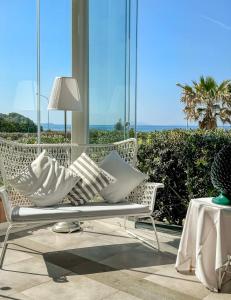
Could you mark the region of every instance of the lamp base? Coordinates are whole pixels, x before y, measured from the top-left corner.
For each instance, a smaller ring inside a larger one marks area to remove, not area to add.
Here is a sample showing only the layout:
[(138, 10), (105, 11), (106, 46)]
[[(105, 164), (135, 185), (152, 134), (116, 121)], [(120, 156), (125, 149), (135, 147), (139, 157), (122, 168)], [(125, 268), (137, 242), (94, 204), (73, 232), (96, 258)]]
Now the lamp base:
[(221, 193), (219, 196), (213, 198), (212, 201), (213, 203), (221, 205), (231, 205), (231, 201), (228, 197)]
[(53, 231), (57, 233), (71, 233), (76, 231), (80, 231), (81, 229), (80, 222), (76, 221), (77, 222), (59, 222), (54, 225), (53, 224), (52, 231)]

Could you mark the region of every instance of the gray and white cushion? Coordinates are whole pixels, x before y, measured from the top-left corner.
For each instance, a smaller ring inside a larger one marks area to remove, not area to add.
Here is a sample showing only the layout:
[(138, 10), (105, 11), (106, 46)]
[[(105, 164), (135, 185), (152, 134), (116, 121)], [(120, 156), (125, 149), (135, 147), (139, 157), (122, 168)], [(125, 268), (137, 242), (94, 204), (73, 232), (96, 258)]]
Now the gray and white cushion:
[(67, 197), (73, 205), (82, 205), (91, 200), (98, 194), (99, 194), (101, 190), (108, 186), (109, 184), (113, 183), (117, 180), (107, 172), (100, 168), (86, 153), (82, 153), (80, 157), (79, 157), (69, 166), (69, 170), (71, 171), (81, 178), (76, 184), (73, 188), (68, 194)]

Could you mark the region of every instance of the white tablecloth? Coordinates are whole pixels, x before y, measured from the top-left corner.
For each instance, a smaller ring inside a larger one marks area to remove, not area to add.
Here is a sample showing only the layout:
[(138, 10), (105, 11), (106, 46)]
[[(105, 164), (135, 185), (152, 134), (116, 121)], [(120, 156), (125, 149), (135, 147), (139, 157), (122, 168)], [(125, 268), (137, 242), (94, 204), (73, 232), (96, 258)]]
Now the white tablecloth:
[(219, 281), (219, 270), (227, 260), (227, 256), (231, 254), (231, 206), (222, 206), (211, 203), (212, 198), (191, 199), (188, 210), (179, 248), (175, 267), (179, 272), (184, 271), (189, 271), (194, 270), (197, 277), (205, 286), (214, 291), (218, 291)]

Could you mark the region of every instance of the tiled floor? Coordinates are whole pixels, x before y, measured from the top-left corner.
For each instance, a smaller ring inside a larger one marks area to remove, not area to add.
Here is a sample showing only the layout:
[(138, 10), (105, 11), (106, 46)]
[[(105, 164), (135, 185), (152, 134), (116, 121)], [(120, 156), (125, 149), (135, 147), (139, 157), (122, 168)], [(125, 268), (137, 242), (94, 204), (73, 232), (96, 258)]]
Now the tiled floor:
[[(70, 234), (60, 234), (52, 232), (50, 227), (31, 230), (13, 235), (7, 251), (4, 267), (0, 272), (0, 299), (11, 299), (15, 300), (22, 299), (42, 299), (46, 300), (55, 299), (97, 300), (101, 299), (116, 300), (156, 299), (161, 300), (175, 299), (179, 300), (190, 299), (203, 299), (208, 300), (231, 299), (231, 294), (226, 293), (220, 294), (214, 294), (210, 292), (192, 275), (180, 275), (173, 269), (180, 237), (178, 232), (159, 230), (162, 252), (154, 251), (144, 246), (138, 241), (128, 236), (121, 227), (122, 221), (118, 219), (97, 221), (85, 222), (83, 226), (83, 231)], [(149, 230), (139, 229), (140, 233), (148, 236), (154, 233)]]

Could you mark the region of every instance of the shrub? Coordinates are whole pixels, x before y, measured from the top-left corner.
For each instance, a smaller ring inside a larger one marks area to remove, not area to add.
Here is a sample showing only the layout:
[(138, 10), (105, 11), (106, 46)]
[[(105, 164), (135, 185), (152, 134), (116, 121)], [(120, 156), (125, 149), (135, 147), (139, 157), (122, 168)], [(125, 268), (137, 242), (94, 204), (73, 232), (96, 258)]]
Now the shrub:
[(91, 129), (89, 134), (90, 138), (90, 143), (95, 144), (103, 144), (116, 142), (124, 139), (124, 133), (123, 131), (115, 130), (111, 131), (107, 130), (103, 130)]
[(159, 193), (156, 204), (156, 207), (159, 212), (159, 219), (180, 225), (185, 217), (189, 201), (193, 198), (214, 196), (218, 193), (212, 185), (210, 178), (210, 170), (215, 154), (225, 145), (231, 143), (231, 131), (225, 131), (220, 129), (215, 131), (207, 131), (195, 130), (189, 131), (179, 130), (156, 132), (138, 134), (139, 147), (138, 156), (138, 167), (144, 172), (148, 173), (151, 181), (163, 182), (165, 186), (163, 192)]

